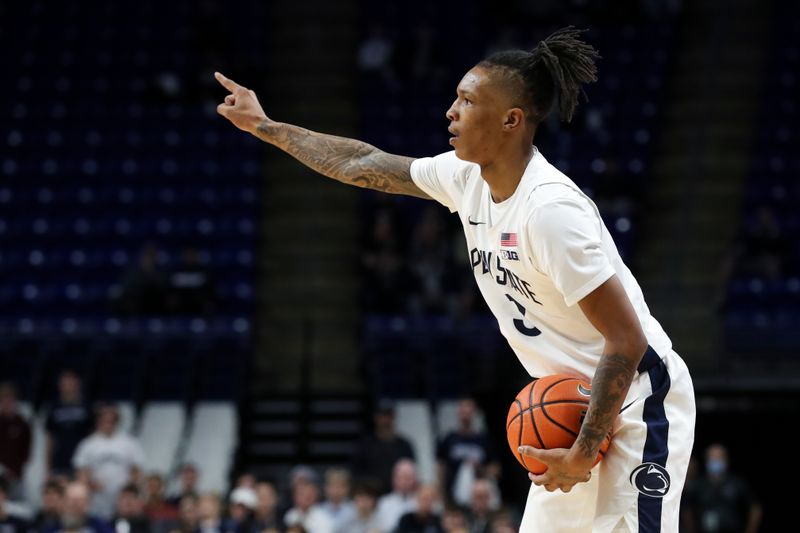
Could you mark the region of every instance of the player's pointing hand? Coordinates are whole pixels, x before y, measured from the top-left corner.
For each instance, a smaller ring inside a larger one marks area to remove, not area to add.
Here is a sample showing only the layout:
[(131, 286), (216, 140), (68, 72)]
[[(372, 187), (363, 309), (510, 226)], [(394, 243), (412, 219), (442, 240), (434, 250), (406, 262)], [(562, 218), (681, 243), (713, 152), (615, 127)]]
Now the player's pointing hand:
[(523, 455), (529, 456), (546, 465), (548, 470), (540, 475), (529, 473), (529, 477), (535, 485), (543, 486), (550, 492), (560, 489), (564, 492), (569, 492), (575, 484), (589, 481), (591, 477), (591, 470), (593, 463), (592, 459), (587, 460), (579, 454), (574, 454), (571, 449), (540, 449), (530, 446), (519, 446), (519, 452)]
[(216, 71), (215, 77), (219, 83), (231, 93), (225, 97), (224, 102), (217, 106), (218, 113), (233, 123), (237, 128), (253, 134), (261, 123), (269, 120), (262, 108), (256, 96), (255, 92), (240, 85)]

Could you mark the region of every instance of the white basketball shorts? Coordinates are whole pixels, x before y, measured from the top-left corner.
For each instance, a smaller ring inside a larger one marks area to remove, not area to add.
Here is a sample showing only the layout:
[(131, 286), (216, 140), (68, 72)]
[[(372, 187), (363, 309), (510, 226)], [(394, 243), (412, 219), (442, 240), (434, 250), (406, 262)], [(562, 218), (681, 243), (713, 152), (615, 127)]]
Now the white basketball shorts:
[(649, 346), (612, 430), (612, 442), (604, 459), (594, 468), (590, 482), (577, 484), (569, 493), (549, 492), (543, 487), (531, 485), (519, 533), (597, 533), (618, 532), (641, 533), (678, 533), (680, 500), (693, 444), (696, 413), (692, 380), (684, 361), (672, 350), (662, 358)]

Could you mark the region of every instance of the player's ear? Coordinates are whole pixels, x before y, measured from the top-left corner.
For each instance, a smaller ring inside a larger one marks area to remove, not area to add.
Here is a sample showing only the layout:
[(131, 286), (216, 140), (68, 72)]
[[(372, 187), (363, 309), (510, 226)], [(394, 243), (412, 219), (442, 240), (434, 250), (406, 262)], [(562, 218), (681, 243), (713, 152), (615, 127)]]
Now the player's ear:
[(524, 120), (524, 113), (521, 108), (516, 107), (510, 109), (506, 112), (503, 127), (504, 131), (511, 131), (519, 127), (523, 124)]

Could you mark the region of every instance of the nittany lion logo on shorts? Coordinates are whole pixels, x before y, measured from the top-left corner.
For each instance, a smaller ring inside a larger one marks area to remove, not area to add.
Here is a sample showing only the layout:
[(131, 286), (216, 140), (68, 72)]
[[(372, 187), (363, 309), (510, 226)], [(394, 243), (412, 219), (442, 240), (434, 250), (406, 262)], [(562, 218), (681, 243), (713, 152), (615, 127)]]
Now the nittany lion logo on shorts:
[(630, 476), (630, 482), (643, 494), (647, 496), (660, 498), (666, 495), (670, 487), (670, 478), (669, 474), (665, 468), (655, 463), (648, 462), (642, 464), (633, 470)]

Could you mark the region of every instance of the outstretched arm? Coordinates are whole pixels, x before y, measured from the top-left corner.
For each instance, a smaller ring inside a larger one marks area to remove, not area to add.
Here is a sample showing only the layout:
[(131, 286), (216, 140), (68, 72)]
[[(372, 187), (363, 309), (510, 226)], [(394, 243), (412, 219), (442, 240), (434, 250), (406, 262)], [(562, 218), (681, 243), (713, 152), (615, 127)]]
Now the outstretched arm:
[(254, 135), (263, 141), (274, 145), (315, 171), (344, 183), (390, 193), (403, 194), (428, 199), (428, 195), (415, 185), (410, 174), (410, 166), (413, 158), (389, 154), (361, 141), (315, 132), (299, 127), (274, 121), (266, 116), (254, 92), (241, 86), (219, 73), (215, 73), (216, 80), (231, 93), (217, 109), (218, 113), (229, 120), (237, 127)]

